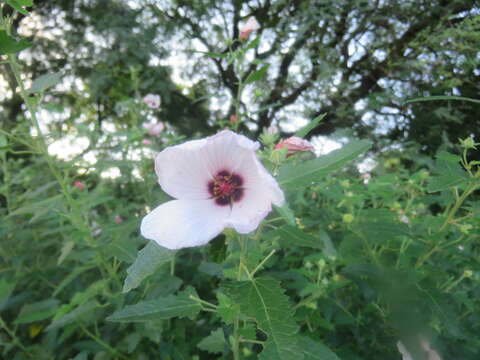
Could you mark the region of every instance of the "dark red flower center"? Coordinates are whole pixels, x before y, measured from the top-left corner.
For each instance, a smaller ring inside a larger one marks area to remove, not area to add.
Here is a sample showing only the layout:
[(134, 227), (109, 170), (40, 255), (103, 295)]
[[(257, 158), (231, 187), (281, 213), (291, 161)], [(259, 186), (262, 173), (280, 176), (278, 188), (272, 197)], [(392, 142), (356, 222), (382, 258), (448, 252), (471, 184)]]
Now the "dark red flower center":
[(240, 201), (243, 195), (244, 188), (242, 188), (243, 180), (241, 176), (235, 173), (226, 170), (222, 170), (217, 173), (214, 177), (208, 184), (208, 190), (210, 194), (212, 199), (214, 199), (216, 204), (223, 206), (228, 205), (233, 205), (234, 202)]

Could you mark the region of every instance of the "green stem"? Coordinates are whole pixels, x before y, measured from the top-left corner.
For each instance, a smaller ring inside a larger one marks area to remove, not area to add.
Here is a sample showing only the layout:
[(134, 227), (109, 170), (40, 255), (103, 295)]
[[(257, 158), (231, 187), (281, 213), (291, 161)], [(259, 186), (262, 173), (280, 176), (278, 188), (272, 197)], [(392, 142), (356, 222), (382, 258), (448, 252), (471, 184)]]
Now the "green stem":
[(81, 325), (81, 328), (84, 333), (90, 337), (96, 342), (103, 347), (110, 353), (118, 358), (128, 360), (128, 358), (119, 352), (101, 339), (96, 335), (89, 331), (85, 326)]
[(10, 337), (15, 345), (16, 345), (20, 348), (30, 357), (32, 357), (32, 355), (27, 349), (16, 336), (14, 332), (8, 328), (8, 327), (2, 318), (0, 316), (0, 327), (5, 330), (5, 331)]
[(465, 190), (459, 198), (457, 198), (456, 202), (449, 212), (448, 217), (440, 228), (439, 231), (443, 231), (447, 225), (451, 222), (455, 215), (458, 210), (468, 196), (476, 189), (477, 185), (478, 184), (472, 183)]
[[(239, 316), (237, 315), (234, 320), (233, 339), (233, 344), (232, 348), (234, 360), (240, 360), (240, 340), (239, 327), (240, 329), (239, 322)], [(241, 281), (241, 275), (244, 258), (244, 252), (245, 248), (244, 239), (242, 236), (239, 236), (238, 239), (240, 247), (240, 255), (238, 267), (237, 277), (237, 281)]]

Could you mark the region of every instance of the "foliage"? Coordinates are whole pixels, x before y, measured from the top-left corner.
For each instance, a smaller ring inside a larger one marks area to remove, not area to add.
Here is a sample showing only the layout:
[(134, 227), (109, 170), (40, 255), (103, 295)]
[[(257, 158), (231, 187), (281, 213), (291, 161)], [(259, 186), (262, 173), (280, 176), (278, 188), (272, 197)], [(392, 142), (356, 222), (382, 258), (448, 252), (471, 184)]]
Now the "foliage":
[[(283, 96), (302, 88), (302, 81), (283, 76), (272, 79), (277, 61), (279, 72), (287, 71), (301, 48), (305, 50), (298, 59), (308, 59), (315, 76), (325, 82), (310, 87), (310, 101), (334, 82), (329, 68), (340, 57), (361, 87), (348, 83), (327, 105), (328, 115), (317, 117), (295, 133), (301, 137), (327, 130), (333, 120), (339, 127), (353, 125), (355, 116), (344, 107), (367, 97), (371, 102), (381, 79), (391, 76), (415, 83), (406, 73), (407, 65), (395, 63), (410, 48), (409, 63), (420, 57), (424, 42), (414, 44), (413, 30), (421, 32), (430, 50), (465, 30), (469, 41), (456, 43), (460, 47), (477, 41), (468, 1), (434, 2), (420, 6), (426, 17), (415, 18), (419, 11), (413, 3), (346, 1), (341, 3), (318, 2), (307, 12), (307, 2), (265, 2), (263, 7), (248, 9), (264, 25), (258, 36), (240, 43), (236, 26), (243, 16), (240, 2), (214, 7), (208, 2), (176, 2), (177, 7), (161, 12), (156, 3), (142, 3), (148, 14), (115, 1), (105, 2), (106, 12), (97, 1), (45, 3), (39, 10), (75, 8), (66, 31), (67, 44), (33, 37), (31, 50), (26, 48), (27, 41), (14, 32), (18, 13), (29, 16), (29, 0), (2, 1), (0, 48), (8, 48), (3, 59), (13, 92), (5, 101), (0, 134), (0, 217), (0, 354), (5, 359), (236, 359), (372, 360), (399, 359), (396, 343), (401, 340), (417, 360), (422, 360), (421, 340), (425, 340), (445, 359), (477, 359), (479, 351), (480, 259), (480, 173), (477, 144), (473, 137), (462, 137), (458, 146), (436, 129), (439, 145), (421, 152), (422, 142), (379, 148), (379, 143), (352, 138), (339, 149), (320, 156), (300, 153), (287, 157), (286, 149), (273, 149), (281, 134), (264, 130), (277, 112), (276, 101), (291, 105)], [(154, 206), (169, 199), (158, 186), (152, 160), (158, 150), (221, 127), (249, 131), (255, 109), (259, 111), (255, 122), (263, 145), (260, 155), (265, 166), (276, 176), (287, 196), (287, 205), (275, 209), (253, 234), (241, 235), (229, 229), (202, 247), (171, 252), (139, 237), (139, 220)], [(235, 18), (228, 37), (212, 24), (212, 37), (202, 39), (221, 44), (202, 53), (204, 61), (213, 61), (224, 83), (234, 94), (228, 112), (235, 115), (235, 122), (215, 118), (205, 99), (213, 78), (187, 89), (173, 83), (167, 67), (149, 65), (157, 29), (143, 18), (150, 13), (176, 20), (165, 27), (167, 37), (179, 28), (191, 28), (201, 40), (204, 36), (193, 21), (224, 10)], [(361, 35), (368, 15), (372, 22), (371, 46), (379, 49), (391, 42), (390, 57), (372, 61), (373, 51), (349, 64), (342, 39)], [(41, 41), (49, 43), (71, 67), (66, 73), (39, 56), (29, 62), (27, 54), (42, 54)], [(52, 147), (67, 134), (89, 144), (75, 154), (52, 155)], [(79, 39), (78, 30), (83, 28), (111, 41), (103, 48)], [(271, 43), (276, 62), (260, 52), (262, 36), (269, 29), (276, 29)], [(479, 105), (474, 101), (462, 102), (449, 98), (453, 110), (462, 106), (462, 125)], [(422, 99), (411, 107), (424, 117), (425, 109), (443, 109), (437, 98)], [(162, 107), (153, 110), (141, 102), (146, 92), (162, 95)], [(143, 124), (165, 120), (166, 128), (158, 135), (149, 135)], [(249, 111), (243, 96), (253, 85), (261, 90)], [(358, 171), (363, 156), (376, 164), (371, 172)], [(315, 17), (322, 13), (324, 50)], [(292, 47), (280, 52), (283, 39), (291, 34)], [(395, 30), (403, 24), (407, 30), (398, 38)], [(319, 114), (319, 110), (306, 100), (310, 112)], [(60, 115), (46, 122), (43, 113)], [(396, 14), (385, 24), (387, 9)], [(431, 35), (443, 23), (446, 31)], [(312, 53), (321, 51), (323, 65)], [(364, 86), (377, 73), (371, 88)], [(379, 97), (395, 99), (388, 91)], [(444, 122), (439, 128), (451, 133)], [(78, 89), (74, 78), (83, 80)]]

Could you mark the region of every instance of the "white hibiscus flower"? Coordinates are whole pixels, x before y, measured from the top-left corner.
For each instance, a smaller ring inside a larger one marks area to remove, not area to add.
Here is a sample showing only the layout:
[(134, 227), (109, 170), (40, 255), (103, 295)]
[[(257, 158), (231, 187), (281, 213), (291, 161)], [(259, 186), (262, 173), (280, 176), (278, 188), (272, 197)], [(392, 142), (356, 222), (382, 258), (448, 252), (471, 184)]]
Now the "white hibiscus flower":
[(155, 160), (155, 168), (159, 183), (163, 190), (176, 199), (159, 206), (142, 219), (141, 232), (144, 237), (156, 241), (159, 245), (171, 249), (177, 249), (204, 245), (228, 227), (242, 234), (253, 232), (271, 210), (272, 203), (280, 207), (284, 201), (284, 195), (274, 178), (270, 175), (257, 158), (255, 151), (259, 148), (259, 144), (229, 130), (225, 130), (213, 136), (203, 139), (190, 141), (176, 146), (169, 147), (158, 154)]

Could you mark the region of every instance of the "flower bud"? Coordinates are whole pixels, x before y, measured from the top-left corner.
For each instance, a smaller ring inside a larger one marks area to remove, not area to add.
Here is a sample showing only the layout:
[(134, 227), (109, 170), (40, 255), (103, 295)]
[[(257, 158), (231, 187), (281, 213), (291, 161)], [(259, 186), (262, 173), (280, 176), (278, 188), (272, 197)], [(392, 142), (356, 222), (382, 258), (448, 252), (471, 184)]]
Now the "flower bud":
[(463, 139), (459, 139), (460, 141), (461, 146), (466, 149), (474, 149), (476, 144), (475, 143), (472, 137), (470, 137)]
[(79, 190), (84, 190), (85, 188), (85, 184), (84, 186), (83, 182), (79, 181), (75, 181), (73, 184), (73, 186)]
[(348, 224), (353, 222), (354, 218), (354, 216), (352, 214), (348, 213), (343, 215), (342, 220), (343, 222)]
[(240, 29), (239, 39), (242, 40), (246, 40), (248, 39), (251, 32), (256, 31), (260, 28), (260, 26), (256, 19), (254, 17), (250, 17), (248, 20)]
[(288, 151), (287, 152), (287, 156), (290, 156), (298, 152), (305, 151), (314, 151), (314, 148), (312, 144), (306, 140), (300, 138), (295, 136), (294, 136), (282, 141), (276, 145), (275, 146), (274, 148), (278, 150), (284, 147), (287, 147)]
[(114, 222), (117, 224), (121, 224), (123, 221), (122, 217), (118, 215), (117, 214), (114, 218)]
[(233, 124), (237, 123), (238, 120), (236, 115), (232, 114), (231, 116), (230, 114), (229, 121), (232, 125)]
[(151, 141), (148, 139), (143, 139), (142, 142), (142, 144), (146, 146), (151, 145)]

